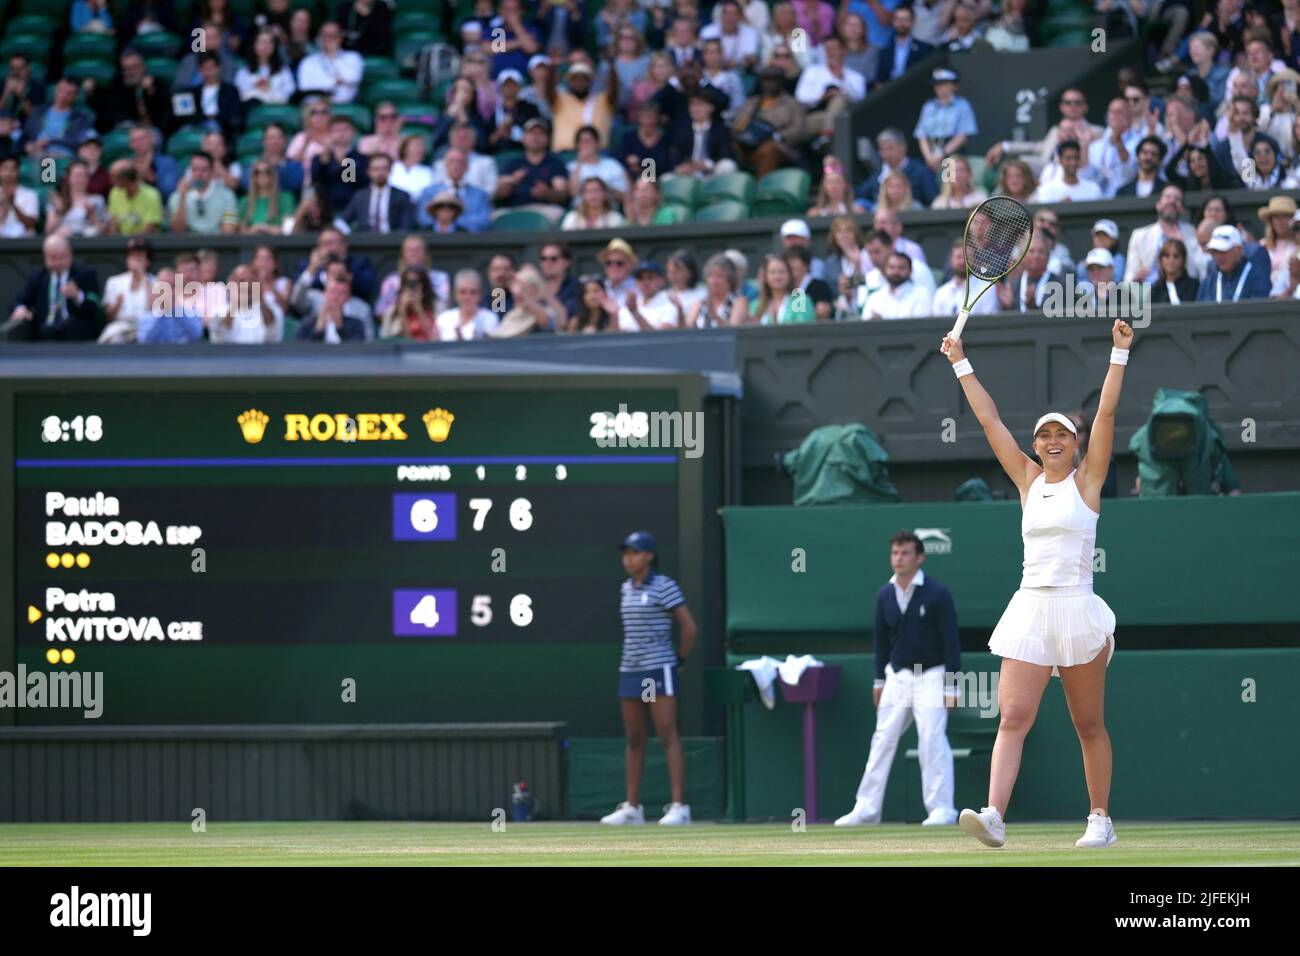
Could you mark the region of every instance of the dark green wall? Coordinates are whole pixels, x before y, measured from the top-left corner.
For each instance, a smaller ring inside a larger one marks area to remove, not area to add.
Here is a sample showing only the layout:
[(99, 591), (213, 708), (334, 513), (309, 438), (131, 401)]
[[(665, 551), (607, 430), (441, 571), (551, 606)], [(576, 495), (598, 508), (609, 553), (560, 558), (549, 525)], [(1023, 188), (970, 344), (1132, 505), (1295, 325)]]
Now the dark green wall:
[[(872, 630), (875, 594), (889, 576), (889, 537), (898, 529), (941, 528), (952, 538), (951, 554), (927, 554), (925, 570), (948, 586), (954, 596), (961, 628), (992, 628), (1019, 584), (1023, 554), (1018, 501), (814, 507), (742, 507), (723, 510), (727, 552), (727, 629), (732, 647), (743, 649), (747, 639), (783, 635), (839, 635), (861, 642)], [(1296, 533), (1300, 525), (1300, 493), (1277, 493), (1224, 498), (1106, 499), (1098, 527), (1097, 546), (1105, 552), (1105, 571), (1094, 574), (1094, 588), (1116, 612), (1120, 647), (1127, 625), (1300, 622)], [(806, 572), (792, 572), (792, 551), (800, 547), (806, 555)]]

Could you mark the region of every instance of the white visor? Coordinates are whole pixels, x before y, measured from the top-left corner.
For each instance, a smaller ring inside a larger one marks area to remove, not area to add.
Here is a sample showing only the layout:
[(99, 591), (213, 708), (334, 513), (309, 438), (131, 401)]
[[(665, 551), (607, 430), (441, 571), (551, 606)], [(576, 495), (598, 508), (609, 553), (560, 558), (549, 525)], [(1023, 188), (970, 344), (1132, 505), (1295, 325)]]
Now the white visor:
[(1033, 430), (1033, 435), (1036, 436), (1038, 432), (1046, 422), (1056, 422), (1061, 424), (1065, 427), (1077, 438), (1077, 430), (1075, 425), (1068, 417), (1061, 413), (1052, 412), (1044, 415), (1038, 420)]

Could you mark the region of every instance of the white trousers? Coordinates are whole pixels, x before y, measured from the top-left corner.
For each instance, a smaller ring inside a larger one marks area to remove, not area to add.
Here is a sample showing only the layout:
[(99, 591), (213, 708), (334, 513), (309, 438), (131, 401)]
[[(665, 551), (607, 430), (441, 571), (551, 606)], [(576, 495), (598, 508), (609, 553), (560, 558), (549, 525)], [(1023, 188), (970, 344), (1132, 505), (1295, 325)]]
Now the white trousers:
[(954, 810), (954, 769), (952, 752), (946, 736), (947, 712), (943, 700), (943, 665), (935, 666), (918, 674), (913, 670), (894, 671), (891, 665), (886, 665), (886, 679), (879, 706), (867, 764), (857, 792), (860, 816), (879, 820), (889, 773), (899, 739), (916, 718), (923, 800), (927, 813), (937, 809)]

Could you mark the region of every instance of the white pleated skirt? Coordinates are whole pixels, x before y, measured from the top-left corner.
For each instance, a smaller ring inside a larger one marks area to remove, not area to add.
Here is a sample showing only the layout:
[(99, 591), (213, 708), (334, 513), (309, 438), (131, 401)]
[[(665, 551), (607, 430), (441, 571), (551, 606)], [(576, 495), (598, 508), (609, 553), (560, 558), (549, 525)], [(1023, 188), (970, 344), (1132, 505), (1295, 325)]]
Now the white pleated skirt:
[(1052, 667), (1052, 676), (1059, 676), (1058, 668), (1090, 663), (1109, 644), (1108, 664), (1114, 652), (1115, 615), (1105, 601), (1087, 586), (1046, 588), (1021, 588), (1015, 593), (992, 633), (988, 647), (998, 656)]

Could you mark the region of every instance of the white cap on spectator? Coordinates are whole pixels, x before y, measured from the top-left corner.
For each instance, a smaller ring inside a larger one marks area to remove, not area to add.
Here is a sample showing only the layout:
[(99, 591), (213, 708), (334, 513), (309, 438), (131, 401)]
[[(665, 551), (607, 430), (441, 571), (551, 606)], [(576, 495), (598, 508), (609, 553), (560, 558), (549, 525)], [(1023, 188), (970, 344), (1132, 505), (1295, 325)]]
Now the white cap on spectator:
[(1089, 251), (1085, 259), (1085, 266), (1113, 267), (1114, 261), (1111, 252), (1103, 248), (1095, 248)]
[(1241, 237), (1236, 227), (1231, 225), (1224, 225), (1215, 228), (1206, 249), (1214, 251), (1225, 252), (1242, 245)]
[(1119, 230), (1117, 225), (1112, 219), (1100, 219), (1095, 222), (1092, 228), (1092, 233), (1101, 232), (1113, 239), (1118, 240), (1119, 236)]
[(590, 77), (593, 73), (592, 67), (586, 63), (580, 61), (571, 65), (568, 71), (569, 75), (587, 74)]
[(785, 238), (791, 236), (798, 236), (811, 241), (811, 233), (810, 228), (806, 222), (801, 219), (789, 219), (782, 224), (780, 231), (780, 237)]
[(940, 67), (932, 71), (932, 83), (949, 82), (958, 82), (959, 76), (957, 72), (951, 69)]
[(552, 62), (551, 58), (544, 54), (536, 54), (529, 59), (527, 66), (529, 73), (536, 67), (540, 65), (550, 66)]
[(506, 69), (499, 74), (496, 81), (498, 88), (508, 81), (514, 81), (517, 85), (524, 86), (523, 76), (516, 69)]

